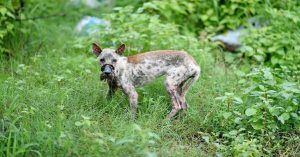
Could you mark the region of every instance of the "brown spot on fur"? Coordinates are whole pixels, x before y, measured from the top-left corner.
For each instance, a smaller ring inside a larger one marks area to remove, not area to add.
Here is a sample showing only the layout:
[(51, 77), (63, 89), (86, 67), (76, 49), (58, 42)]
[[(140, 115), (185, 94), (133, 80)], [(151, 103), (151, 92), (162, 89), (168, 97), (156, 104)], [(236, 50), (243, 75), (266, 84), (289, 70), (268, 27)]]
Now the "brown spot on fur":
[(129, 56), (128, 57), (128, 61), (129, 63), (133, 63), (136, 64), (141, 62), (144, 61), (145, 58), (150, 57), (160, 57), (166, 55), (175, 55), (180, 57), (185, 58), (185, 57), (190, 59), (192, 62), (196, 64), (196, 62), (187, 52), (183, 51), (167, 50), (159, 50), (155, 51), (151, 51), (135, 55)]

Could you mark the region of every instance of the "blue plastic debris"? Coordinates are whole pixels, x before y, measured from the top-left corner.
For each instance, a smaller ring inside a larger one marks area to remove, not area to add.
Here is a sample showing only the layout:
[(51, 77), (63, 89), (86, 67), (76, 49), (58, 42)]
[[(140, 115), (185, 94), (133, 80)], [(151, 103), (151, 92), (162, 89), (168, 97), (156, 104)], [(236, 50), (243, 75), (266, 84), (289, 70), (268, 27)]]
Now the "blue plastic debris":
[(76, 32), (80, 34), (78, 35), (85, 36), (99, 32), (99, 31), (101, 27), (107, 30), (110, 28), (110, 21), (109, 21), (95, 17), (89, 16), (84, 16), (77, 25), (75, 29)]

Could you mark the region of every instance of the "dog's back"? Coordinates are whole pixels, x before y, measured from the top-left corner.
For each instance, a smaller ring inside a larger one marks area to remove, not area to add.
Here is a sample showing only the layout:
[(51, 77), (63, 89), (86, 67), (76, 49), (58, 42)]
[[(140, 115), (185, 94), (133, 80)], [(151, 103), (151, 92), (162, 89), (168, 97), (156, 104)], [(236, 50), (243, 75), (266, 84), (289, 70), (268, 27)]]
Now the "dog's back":
[(163, 50), (158, 51), (152, 51), (131, 56), (128, 57), (128, 63), (131, 68), (130, 72), (132, 77), (133, 84), (136, 86), (141, 86), (145, 84), (162, 75), (166, 75), (167, 79), (171, 79), (173, 82), (177, 82), (179, 86), (179, 84), (184, 80), (194, 75), (198, 75), (200, 72), (200, 68), (192, 57), (187, 53), (183, 51)]
[[(148, 60), (154, 60), (158, 59), (160, 61), (164, 60), (168, 60), (174, 63), (174, 61), (177, 62), (183, 59), (185, 59), (192, 62), (196, 64), (195, 60), (186, 52), (184, 51), (166, 50), (158, 50), (156, 51), (151, 51), (143, 53), (138, 54), (136, 55), (128, 56), (128, 62), (131, 63), (135, 64), (144, 62)], [(178, 59), (180, 60), (176, 60), (176, 58)]]

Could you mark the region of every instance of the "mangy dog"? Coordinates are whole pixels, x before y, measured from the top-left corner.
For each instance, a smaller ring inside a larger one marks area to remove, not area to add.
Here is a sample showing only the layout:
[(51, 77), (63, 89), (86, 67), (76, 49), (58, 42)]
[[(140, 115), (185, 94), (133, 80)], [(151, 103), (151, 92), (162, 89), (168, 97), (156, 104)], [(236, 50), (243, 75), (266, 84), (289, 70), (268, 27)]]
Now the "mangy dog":
[(109, 86), (108, 98), (111, 98), (115, 91), (119, 88), (123, 89), (124, 93), (129, 96), (130, 103), (133, 116), (134, 119), (136, 116), (138, 105), (138, 95), (135, 88), (146, 84), (158, 77), (164, 75), (166, 76), (165, 83), (166, 88), (172, 100), (172, 111), (168, 114), (167, 118), (171, 118), (180, 110), (185, 110), (188, 108), (185, 98), (189, 86), (199, 78), (200, 74), (200, 68), (192, 57), (183, 51), (165, 50), (152, 51), (127, 57), (122, 56), (126, 46), (123, 44), (115, 50), (113, 49), (101, 49), (97, 44), (93, 43), (92, 46), (93, 52), (98, 58), (101, 68), (102, 73), (100, 75), (100, 80), (106, 80)]

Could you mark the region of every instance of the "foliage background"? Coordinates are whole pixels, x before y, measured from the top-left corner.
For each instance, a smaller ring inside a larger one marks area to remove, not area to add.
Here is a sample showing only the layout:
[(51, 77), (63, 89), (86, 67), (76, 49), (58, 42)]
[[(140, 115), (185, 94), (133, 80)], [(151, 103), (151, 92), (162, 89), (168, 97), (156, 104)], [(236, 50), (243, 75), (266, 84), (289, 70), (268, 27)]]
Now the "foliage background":
[[(0, 103), (0, 156), (122, 156), (126, 155), (133, 156), (299, 156), (300, 109), (299, 111), (300, 92), (299, 73), (300, 2), (292, 0), (281, 1), (277, 0), (218, 0), (182, 1), (176, 0), (154, 1), (141, 0), (135, 1), (98, 1), (100, 5), (94, 8), (89, 8), (84, 5), (84, 1), (67, 1), (9, 0), (0, 2), (0, 63)], [(135, 122), (130, 119), (129, 105), (126, 96), (119, 91), (111, 102), (106, 100), (107, 85), (99, 81), (99, 69), (95, 58), (90, 52), (91, 42), (98, 42), (103, 47), (115, 47), (124, 42), (127, 47), (125, 55), (130, 55), (156, 49), (172, 49), (185, 50), (193, 56), (202, 68), (202, 76), (190, 91), (187, 97), (190, 107), (187, 115), (168, 122), (164, 118), (170, 107), (170, 100), (162, 85), (164, 79), (159, 79), (153, 83), (139, 90), (139, 117)], [(243, 46), (234, 53), (228, 52), (208, 40), (213, 35), (225, 32), (229, 29), (236, 29), (242, 25), (246, 27), (247, 36), (241, 39)], [(85, 15), (95, 16), (111, 21), (110, 31), (99, 27), (99, 32), (86, 36), (80, 36), (74, 32), (75, 25)], [(258, 29), (252, 29), (247, 20), (254, 17), (265, 25)]]

